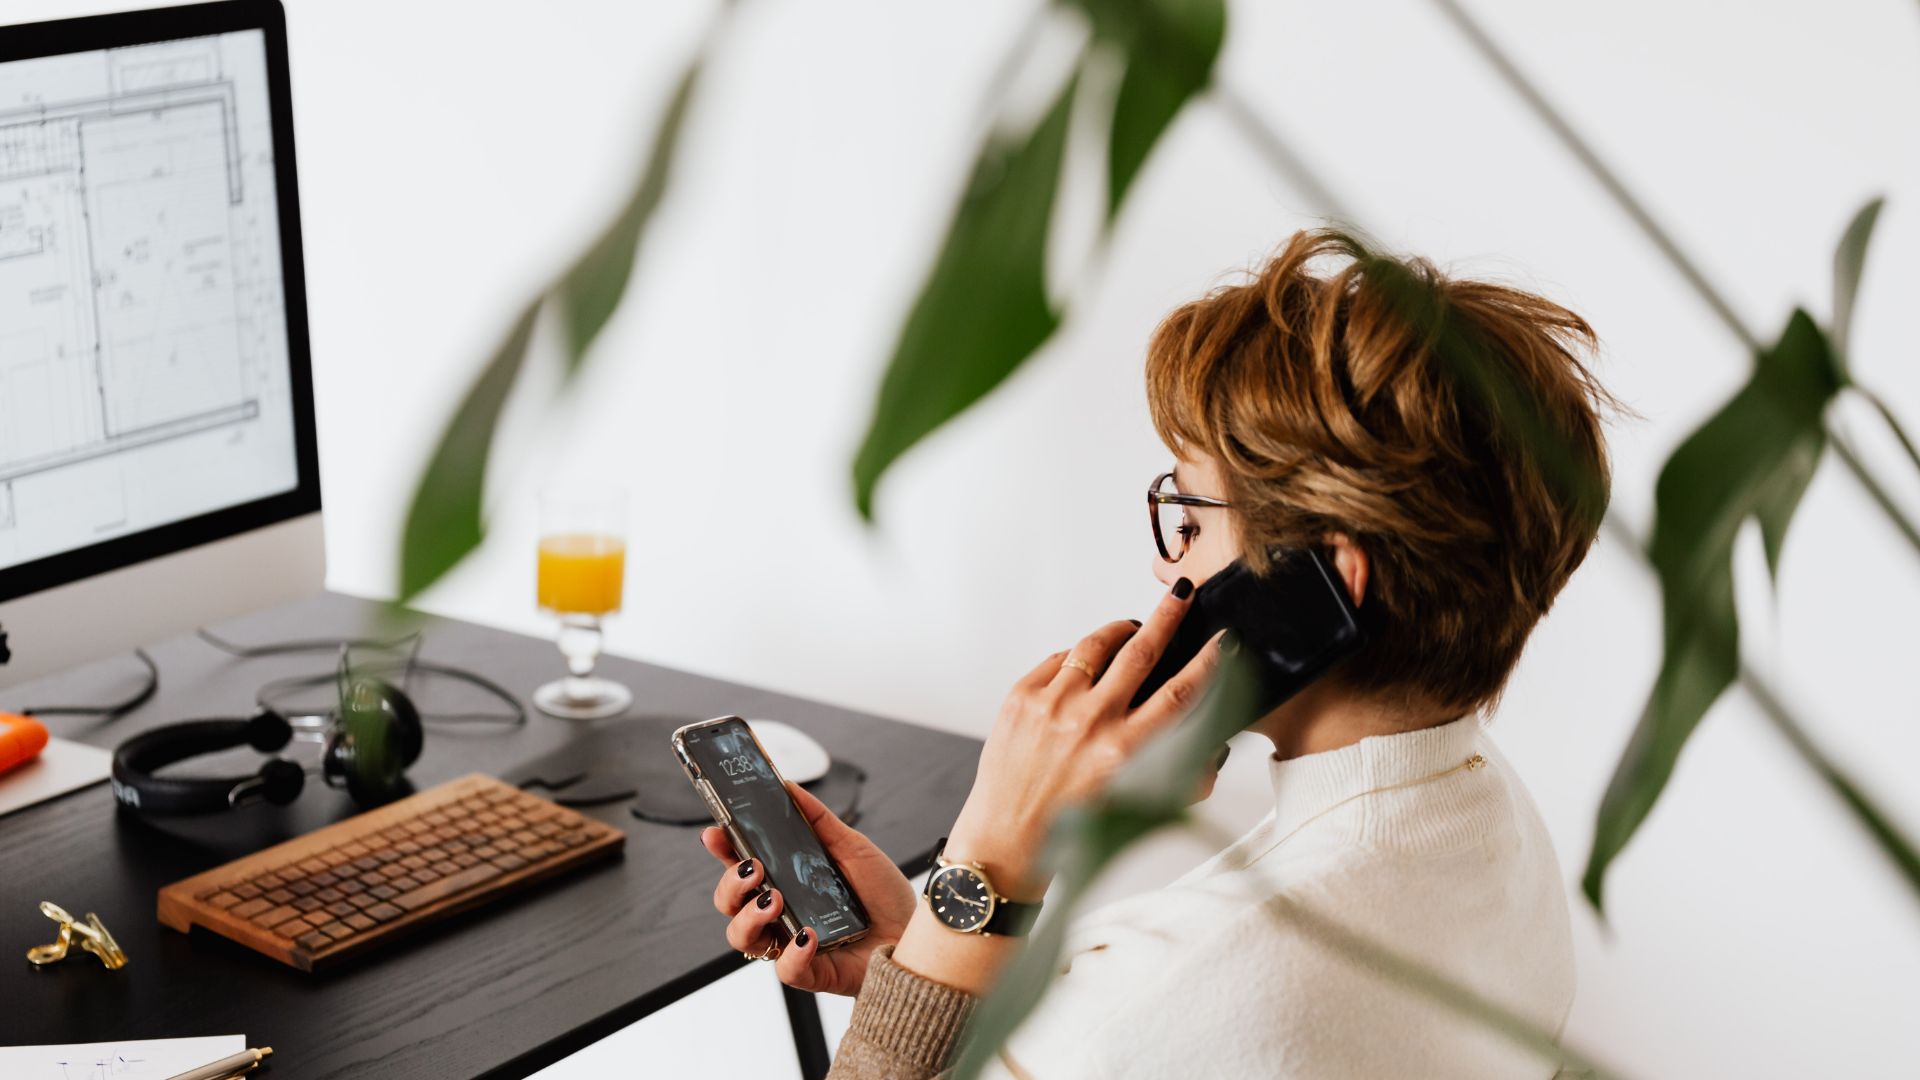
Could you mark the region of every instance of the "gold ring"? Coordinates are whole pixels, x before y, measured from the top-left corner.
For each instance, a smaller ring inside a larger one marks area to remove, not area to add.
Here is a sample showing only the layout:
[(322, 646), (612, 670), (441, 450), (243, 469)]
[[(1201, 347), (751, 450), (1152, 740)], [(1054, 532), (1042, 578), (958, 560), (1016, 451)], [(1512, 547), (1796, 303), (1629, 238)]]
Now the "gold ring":
[(1070, 655), (1062, 663), (1062, 668), (1074, 668), (1086, 674), (1091, 681), (1097, 681), (1097, 673), (1085, 661)]
[(741, 955), (748, 960), (761, 961), (769, 961), (777, 959), (779, 952), (779, 944), (777, 940), (770, 938), (765, 948), (758, 954), (743, 951)]

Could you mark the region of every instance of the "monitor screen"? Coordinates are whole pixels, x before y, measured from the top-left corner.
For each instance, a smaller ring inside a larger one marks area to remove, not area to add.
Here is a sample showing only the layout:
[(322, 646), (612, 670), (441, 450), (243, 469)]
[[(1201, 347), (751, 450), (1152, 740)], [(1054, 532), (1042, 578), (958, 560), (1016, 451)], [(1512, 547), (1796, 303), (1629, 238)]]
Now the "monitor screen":
[[(15, 581), (0, 597), (60, 583), (58, 568), (95, 572), (263, 522), (258, 514), (208, 529), (222, 511), (266, 505), (304, 489), (317, 496), (310, 460), (311, 407), (303, 306), (291, 328), (281, 197), (291, 193), (291, 176), (280, 177), (275, 117), (285, 117), (283, 65), (273, 80), (266, 29), (240, 30), (10, 60), (0, 52), (0, 576), (33, 564), (51, 570), (40, 582)], [(105, 548), (118, 556), (62, 563), (62, 557)], [(173, 543), (128, 546), (127, 541), (170, 534)]]

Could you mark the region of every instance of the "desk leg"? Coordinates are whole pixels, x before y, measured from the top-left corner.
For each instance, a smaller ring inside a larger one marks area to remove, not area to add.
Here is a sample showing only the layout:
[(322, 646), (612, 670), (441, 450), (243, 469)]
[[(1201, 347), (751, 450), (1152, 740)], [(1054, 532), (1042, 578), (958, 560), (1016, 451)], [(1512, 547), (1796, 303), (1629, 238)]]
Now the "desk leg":
[(831, 1061), (819, 1011), (812, 993), (798, 991), (782, 984), (782, 991), (795, 1044), (802, 1080), (825, 1080)]

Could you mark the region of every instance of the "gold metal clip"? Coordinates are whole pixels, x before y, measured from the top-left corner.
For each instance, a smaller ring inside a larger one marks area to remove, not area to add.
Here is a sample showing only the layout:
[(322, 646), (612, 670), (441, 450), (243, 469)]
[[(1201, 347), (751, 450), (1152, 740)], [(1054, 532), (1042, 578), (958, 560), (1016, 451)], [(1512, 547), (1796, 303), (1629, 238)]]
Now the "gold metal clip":
[(36, 966), (48, 965), (66, 958), (77, 935), (79, 948), (98, 957), (108, 970), (116, 970), (128, 964), (128, 958), (96, 914), (88, 912), (83, 920), (77, 920), (62, 908), (49, 900), (40, 903), (40, 911), (60, 926), (59, 935), (53, 943), (27, 950), (27, 959)]

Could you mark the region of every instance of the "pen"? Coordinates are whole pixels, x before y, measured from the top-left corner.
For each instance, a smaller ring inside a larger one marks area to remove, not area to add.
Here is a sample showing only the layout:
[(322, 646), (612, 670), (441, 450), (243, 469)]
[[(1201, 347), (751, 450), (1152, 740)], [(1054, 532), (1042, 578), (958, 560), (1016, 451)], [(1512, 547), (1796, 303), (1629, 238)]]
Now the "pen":
[(270, 1046), (256, 1049), (250, 1049), (174, 1076), (168, 1080), (227, 1080), (250, 1073), (273, 1051)]

